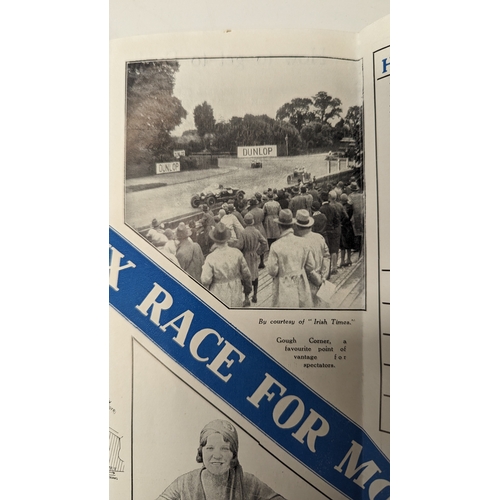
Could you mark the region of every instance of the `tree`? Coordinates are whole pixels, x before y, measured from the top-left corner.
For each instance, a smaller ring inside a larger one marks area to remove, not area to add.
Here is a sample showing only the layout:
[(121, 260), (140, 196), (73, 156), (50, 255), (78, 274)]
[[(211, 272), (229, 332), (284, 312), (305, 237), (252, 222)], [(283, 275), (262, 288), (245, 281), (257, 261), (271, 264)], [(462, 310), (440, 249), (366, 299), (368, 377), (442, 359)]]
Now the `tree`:
[(313, 112), (317, 120), (324, 124), (335, 117), (339, 117), (342, 112), (340, 99), (336, 98), (333, 98), (323, 91), (319, 91), (313, 98), (313, 105), (314, 107)]
[(213, 134), (215, 127), (216, 122), (215, 120), (212, 106), (205, 101), (201, 105), (197, 105), (194, 109), (193, 113), (195, 125), (199, 135), (203, 140), (205, 146), (205, 139), (208, 134)]
[(363, 110), (363, 106), (353, 106), (349, 108), (345, 118), (345, 126), (349, 131), (350, 137), (354, 139), (355, 143), (354, 150), (349, 155), (359, 164), (363, 164), (363, 125), (362, 127)]
[(185, 150), (187, 156), (193, 153), (201, 152), (204, 148), (203, 142), (199, 136), (197, 130), (193, 129), (194, 130), (188, 130), (183, 132), (181, 137), (173, 137), (172, 148), (175, 149)]
[(302, 142), (300, 135), (296, 128), (292, 125), (286, 122), (274, 121), (273, 128), (273, 143), (280, 144), (286, 144), (288, 141), (288, 146), (287, 153), (292, 154), (296, 153), (301, 146)]
[(313, 119), (315, 115), (309, 110), (313, 103), (311, 99), (307, 98), (295, 98), (290, 102), (286, 103), (277, 110), (275, 119), (288, 121), (291, 124), (300, 132), (303, 126)]
[(333, 144), (334, 130), (329, 123), (322, 123), (319, 121), (309, 123), (302, 128), (300, 135), (303, 141), (307, 146), (307, 148), (331, 148)]
[(175, 83), (175, 74), (179, 68), (179, 63), (175, 61), (149, 61), (151, 62), (128, 63), (127, 88), (127, 129), (126, 150), (127, 176), (148, 174), (147, 168), (155, 161), (162, 161), (170, 156), (172, 147), (171, 133), (187, 115), (180, 100), (173, 95), (173, 91)]
[(300, 136), (295, 127), (288, 123), (275, 120), (266, 115), (256, 115), (246, 114), (243, 118), (239, 117), (232, 117), (229, 121), (223, 122), (218, 122), (215, 127), (214, 138), (213, 144), (220, 151), (235, 151), (238, 146), (243, 146), (273, 144), (285, 144), (287, 135), (289, 151), (293, 151), (297, 149), (301, 142)]
[(333, 132), (332, 136), (335, 141), (339, 141), (345, 137), (349, 136), (349, 129), (346, 123), (344, 118), (340, 118), (340, 120), (336, 122), (336, 123), (333, 128)]
[(361, 127), (361, 106), (353, 106), (349, 108), (345, 117), (345, 124), (348, 130), (351, 137), (355, 138), (355, 136), (359, 134)]

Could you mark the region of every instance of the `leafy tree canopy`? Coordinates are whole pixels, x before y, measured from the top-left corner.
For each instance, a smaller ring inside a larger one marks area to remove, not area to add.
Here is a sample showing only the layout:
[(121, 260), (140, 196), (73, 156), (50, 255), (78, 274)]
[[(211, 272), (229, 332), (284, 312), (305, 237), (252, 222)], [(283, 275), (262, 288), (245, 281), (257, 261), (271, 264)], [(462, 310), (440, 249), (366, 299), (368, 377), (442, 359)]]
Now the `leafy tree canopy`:
[(214, 147), (222, 151), (235, 151), (236, 147), (244, 145), (284, 144), (287, 139), (291, 151), (300, 144), (300, 137), (295, 127), (286, 122), (280, 122), (273, 119), (266, 115), (255, 115), (247, 114), (243, 117), (232, 117), (229, 121), (223, 122), (218, 122), (215, 127), (214, 141), (213, 142)]
[(195, 107), (193, 113), (195, 125), (198, 132), (199, 136), (203, 138), (207, 134), (213, 133), (214, 132), (216, 120), (215, 120), (212, 106), (205, 101), (203, 103)]
[[(302, 132), (303, 128), (313, 123), (320, 123), (332, 128), (332, 122), (336, 117), (340, 117), (342, 112), (340, 99), (332, 97), (323, 91), (321, 91), (311, 98), (295, 98), (281, 106), (276, 113), (276, 119), (288, 122), (296, 128), (298, 132)], [(325, 132), (322, 135), (331, 135), (331, 131)], [(304, 133), (308, 135), (311, 129)], [(313, 139), (312, 142), (317, 143)]]
[(280, 107), (276, 113), (276, 120), (285, 120), (292, 124), (299, 132), (303, 126), (311, 120), (314, 116), (310, 109), (313, 103), (311, 99), (307, 98), (294, 98), (291, 102), (287, 103)]
[(129, 63), (127, 70), (127, 164), (148, 161), (161, 161), (168, 156), (172, 145), (171, 131), (175, 129), (187, 115), (180, 100), (174, 96), (175, 74), (179, 68), (179, 63), (175, 61), (148, 61), (150, 62)]
[(336, 117), (340, 117), (342, 112), (340, 99), (336, 98), (333, 98), (323, 91), (319, 91), (313, 98), (314, 114), (317, 120), (323, 123), (329, 123), (329, 119), (330, 120)]

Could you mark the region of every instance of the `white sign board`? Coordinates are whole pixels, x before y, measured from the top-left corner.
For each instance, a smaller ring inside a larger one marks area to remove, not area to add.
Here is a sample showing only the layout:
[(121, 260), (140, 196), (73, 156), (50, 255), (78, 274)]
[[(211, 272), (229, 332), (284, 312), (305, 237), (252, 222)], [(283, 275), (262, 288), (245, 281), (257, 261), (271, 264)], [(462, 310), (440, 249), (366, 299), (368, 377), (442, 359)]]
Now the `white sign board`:
[(266, 145), (264, 146), (244, 146), (238, 147), (237, 154), (238, 158), (243, 158), (266, 157), (277, 157), (277, 145)]
[(175, 150), (173, 151), (173, 155), (175, 158), (179, 158), (181, 156), (185, 156), (185, 150)]
[(179, 172), (180, 170), (180, 162), (167, 162), (163, 163), (156, 163), (156, 174), (161, 174), (175, 172)]

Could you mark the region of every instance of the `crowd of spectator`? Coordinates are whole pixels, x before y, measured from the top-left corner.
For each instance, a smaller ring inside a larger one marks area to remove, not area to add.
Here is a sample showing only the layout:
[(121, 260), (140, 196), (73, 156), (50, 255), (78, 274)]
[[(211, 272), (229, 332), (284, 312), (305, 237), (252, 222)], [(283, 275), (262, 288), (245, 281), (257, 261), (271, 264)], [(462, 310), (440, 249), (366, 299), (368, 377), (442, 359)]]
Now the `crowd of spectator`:
[(202, 214), (200, 218), (187, 224), (181, 222), (176, 229), (165, 228), (154, 218), (146, 238), (171, 260), (204, 286), (229, 307), (247, 307), (257, 302), (259, 270), (266, 268), (273, 281), (272, 306), (279, 308), (312, 307), (323, 308), (329, 306), (316, 296), (322, 284), (343, 267), (352, 265), (352, 252), (357, 251), (360, 259), (363, 244), (364, 224), (364, 204), (363, 195), (355, 178), (351, 178), (349, 183), (312, 183), (295, 185), (286, 189), (269, 188), (246, 199), (225, 203), (217, 210), (213, 211), (206, 205), (201, 205)]

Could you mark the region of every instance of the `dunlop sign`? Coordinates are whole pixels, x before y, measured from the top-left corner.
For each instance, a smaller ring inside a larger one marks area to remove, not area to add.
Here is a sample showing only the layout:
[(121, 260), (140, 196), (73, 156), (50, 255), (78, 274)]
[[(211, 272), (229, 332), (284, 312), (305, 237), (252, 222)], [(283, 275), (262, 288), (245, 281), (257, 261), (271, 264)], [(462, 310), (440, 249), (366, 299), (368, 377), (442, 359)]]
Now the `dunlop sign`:
[(164, 163), (156, 163), (156, 174), (161, 174), (175, 172), (179, 172), (180, 170), (180, 162), (168, 162)]
[(277, 157), (277, 145), (267, 145), (265, 146), (246, 146), (238, 147), (237, 154), (238, 158), (267, 157)]
[(175, 158), (179, 158), (181, 156), (185, 156), (185, 150), (175, 150), (173, 151), (173, 155)]

